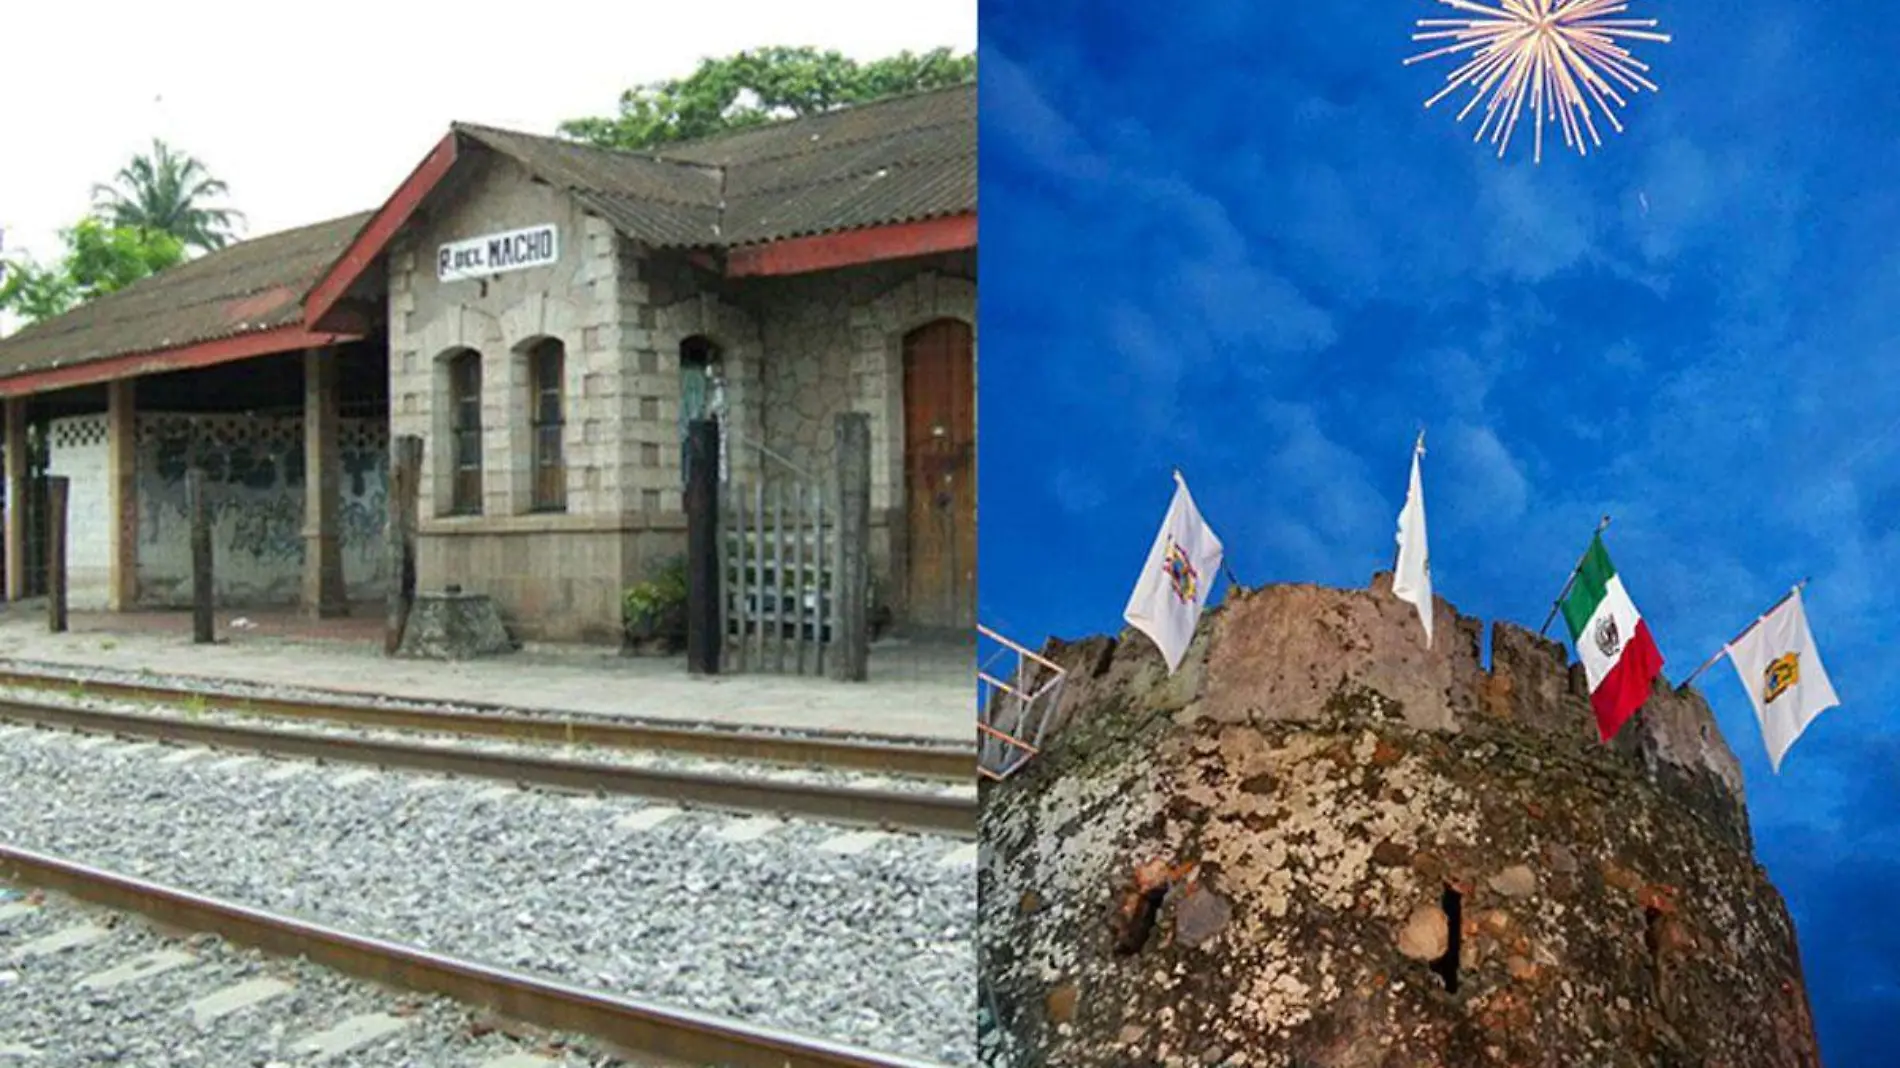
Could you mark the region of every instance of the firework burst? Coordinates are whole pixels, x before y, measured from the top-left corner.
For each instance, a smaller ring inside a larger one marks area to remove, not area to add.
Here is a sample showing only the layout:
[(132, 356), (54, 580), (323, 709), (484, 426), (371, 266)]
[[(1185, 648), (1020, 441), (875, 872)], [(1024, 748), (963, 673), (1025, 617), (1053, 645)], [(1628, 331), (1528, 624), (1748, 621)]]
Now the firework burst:
[(1468, 17), (1419, 20), (1413, 40), (1451, 42), (1405, 61), (1406, 65), (1447, 56), (1463, 57), (1463, 63), (1448, 76), (1445, 88), (1425, 102), (1427, 109), (1463, 87), (1471, 90), (1471, 98), (1457, 116), (1461, 123), (1481, 102), (1488, 101), (1473, 142), (1490, 137), (1502, 159), (1528, 105), (1535, 131), (1534, 160), (1541, 162), (1545, 125), (1559, 125), (1565, 144), (1583, 155), (1602, 144), (1595, 115), (1600, 114), (1617, 133), (1624, 131), (1614, 109), (1628, 106), (1623, 92), (1660, 91), (1622, 41), (1670, 42), (1670, 36), (1656, 32), (1657, 20), (1620, 17), (1630, 5), (1619, 0), (1493, 0), (1490, 4), (1464, 0), (1437, 0)]

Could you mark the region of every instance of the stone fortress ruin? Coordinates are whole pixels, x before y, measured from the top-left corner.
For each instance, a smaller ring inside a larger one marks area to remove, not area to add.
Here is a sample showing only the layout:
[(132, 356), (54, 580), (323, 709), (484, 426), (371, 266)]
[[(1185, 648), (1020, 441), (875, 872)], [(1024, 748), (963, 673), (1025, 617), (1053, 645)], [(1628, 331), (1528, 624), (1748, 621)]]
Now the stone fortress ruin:
[(1182, 668), (1171, 679), (1153, 645), (1136, 633), (1054, 644), (1044, 653), (1069, 671), (1053, 730), (1036, 759), (1007, 780), (983, 787), (980, 948), (987, 1006), (997, 1023), (984, 1048), (991, 1064), (1069, 1066), (1229, 1065), (1256, 1068), (1462, 1068), (1466, 1066), (1812, 1068), (1820, 1063), (1790, 915), (1754, 857), (1739, 768), (1702, 697), (1663, 684), (1609, 746), (1598, 742), (1582, 674), (1561, 645), (1506, 622), (1492, 625), (1490, 669), (1481, 662), (1482, 623), (1437, 600), (1434, 647), (1427, 650), (1414, 608), (1392, 597), (1384, 574), (1366, 591), (1287, 585), (1235, 592), (1205, 616)]

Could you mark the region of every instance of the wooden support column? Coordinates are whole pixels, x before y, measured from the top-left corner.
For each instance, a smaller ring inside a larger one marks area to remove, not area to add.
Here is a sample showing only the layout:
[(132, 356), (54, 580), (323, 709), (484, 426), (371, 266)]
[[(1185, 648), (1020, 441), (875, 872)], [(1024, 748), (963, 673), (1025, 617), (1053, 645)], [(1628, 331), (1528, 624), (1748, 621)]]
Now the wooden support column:
[(400, 435), (392, 442), (385, 530), (388, 562), (388, 579), (385, 654), (394, 657), (399, 651), (416, 590), (416, 534), (419, 518), (419, 493), (424, 441), (419, 435)]
[(134, 607), (137, 601), (137, 547), (138, 543), (137, 454), (135, 379), (120, 379), (108, 383), (107, 443), (108, 451), (108, 514), (111, 518), (108, 610), (121, 613)]
[(4, 455), (6, 486), (5, 541), (5, 596), (10, 603), (22, 599), (29, 587), (26, 557), (28, 510), (26, 502), (28, 494), (27, 415), (25, 397), (8, 397), (4, 403)]
[(346, 615), (348, 610), (342, 563), (339, 525), (341, 461), (338, 436), (339, 414), (336, 355), (333, 349), (309, 349), (304, 352), (304, 445), (306, 498), (304, 527), (303, 604), (307, 614), (318, 619)]

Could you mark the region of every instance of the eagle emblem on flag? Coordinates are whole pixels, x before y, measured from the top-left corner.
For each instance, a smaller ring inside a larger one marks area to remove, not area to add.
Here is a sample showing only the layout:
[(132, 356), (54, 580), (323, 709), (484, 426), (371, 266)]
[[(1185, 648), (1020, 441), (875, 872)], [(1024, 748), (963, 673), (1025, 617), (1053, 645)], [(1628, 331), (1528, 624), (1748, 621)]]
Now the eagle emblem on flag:
[(1622, 640), (1614, 617), (1606, 613), (1600, 621), (1594, 631), (1593, 637), (1597, 647), (1606, 658), (1615, 659), (1621, 648)]
[(1772, 660), (1764, 671), (1764, 682), (1763, 703), (1768, 705), (1799, 683), (1799, 653), (1791, 652)]
[(1196, 601), (1199, 590), (1199, 573), (1184, 550), (1170, 537), (1162, 566), (1168, 578), (1171, 590), (1181, 603), (1191, 604)]

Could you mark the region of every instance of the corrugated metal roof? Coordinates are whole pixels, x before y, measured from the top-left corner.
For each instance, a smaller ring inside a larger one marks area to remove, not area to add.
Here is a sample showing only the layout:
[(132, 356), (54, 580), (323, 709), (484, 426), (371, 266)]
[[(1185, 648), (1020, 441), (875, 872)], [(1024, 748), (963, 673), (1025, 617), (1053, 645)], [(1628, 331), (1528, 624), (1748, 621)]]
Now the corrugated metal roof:
[(960, 86), (768, 125), (647, 153), (608, 150), (557, 139), (460, 123), (456, 130), (520, 163), (536, 176), (579, 197), (625, 234), (657, 247), (728, 247), (975, 211), (976, 199), (976, 87)]
[[(458, 122), (455, 132), (519, 162), (543, 181), (569, 192), (624, 234), (656, 247), (728, 247), (973, 212), (976, 204), (976, 87), (959, 86), (758, 127), (646, 153), (612, 151), (552, 138)], [(0, 377), (229, 338), (301, 322), (305, 296), (373, 216), (368, 212), (240, 242), (83, 305), (67, 314), (0, 340)]]
[(340, 254), (373, 213), (366, 212), (247, 240), (160, 272), (115, 293), (92, 300), (57, 318), (27, 327), (0, 341), (0, 377), (233, 337), (301, 322), (303, 294)]

